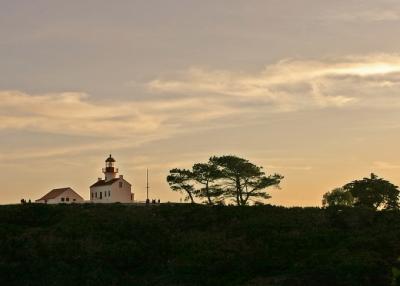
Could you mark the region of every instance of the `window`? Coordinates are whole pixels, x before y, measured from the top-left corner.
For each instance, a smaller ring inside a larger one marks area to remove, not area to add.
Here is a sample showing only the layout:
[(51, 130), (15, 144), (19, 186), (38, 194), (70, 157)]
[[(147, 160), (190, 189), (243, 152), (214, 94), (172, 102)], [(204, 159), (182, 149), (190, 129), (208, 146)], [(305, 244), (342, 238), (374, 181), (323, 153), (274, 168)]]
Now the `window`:
[(119, 182), (119, 188), (122, 188), (123, 186), (123, 182)]
[(77, 199), (73, 199), (73, 202), (77, 201), (75, 200)]
[(97, 192), (95, 192), (95, 198), (97, 198)]
[(108, 192), (108, 196), (110, 197), (110, 189)]
[(64, 197), (62, 197), (61, 200), (63, 203), (65, 201)]
[(67, 196), (66, 201), (69, 202), (69, 198)]
[(100, 199), (102, 199), (102, 192), (100, 192)]

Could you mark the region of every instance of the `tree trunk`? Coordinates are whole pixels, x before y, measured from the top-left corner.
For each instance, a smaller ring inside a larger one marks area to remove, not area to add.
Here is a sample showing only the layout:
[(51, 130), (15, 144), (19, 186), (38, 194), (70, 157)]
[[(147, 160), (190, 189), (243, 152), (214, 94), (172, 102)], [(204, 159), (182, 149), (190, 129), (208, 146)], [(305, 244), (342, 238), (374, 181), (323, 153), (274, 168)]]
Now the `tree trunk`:
[(250, 194), (246, 194), (246, 198), (244, 200), (244, 205), (247, 205), (248, 200), (250, 196)]
[(241, 192), (240, 180), (239, 176), (236, 176), (236, 198), (237, 204), (238, 206), (242, 205)]
[(206, 185), (206, 194), (208, 201), (209, 205), (210, 205), (214, 204), (212, 203), (209, 191), (209, 182), (207, 182)]
[(240, 191), (239, 196), (241, 205), (245, 205), (245, 202), (243, 198), (243, 193), (241, 192)]
[(187, 190), (187, 192), (192, 204), (196, 203), (195, 202), (193, 198), (193, 196), (190, 191), (189, 193)]
[(250, 196), (250, 194), (248, 191), (247, 181), (246, 183), (246, 187), (245, 185), (246, 191), (245, 199), (243, 200), (243, 204), (246, 205), (247, 205), (247, 202)]

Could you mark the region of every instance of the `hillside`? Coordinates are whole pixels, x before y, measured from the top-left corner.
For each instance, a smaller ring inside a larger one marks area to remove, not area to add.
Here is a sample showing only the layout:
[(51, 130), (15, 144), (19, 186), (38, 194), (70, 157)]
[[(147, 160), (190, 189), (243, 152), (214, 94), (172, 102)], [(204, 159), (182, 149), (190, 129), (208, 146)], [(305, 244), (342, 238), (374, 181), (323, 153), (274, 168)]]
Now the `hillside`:
[(216, 207), (181, 205), (166, 205), (145, 207), (121, 205), (62, 205), (56, 206), (27, 204), (23, 206), (0, 206), (0, 285), (252, 285), (392, 285), (392, 271), (400, 254), (400, 212), (376, 212), (365, 209), (349, 209), (288, 208), (267, 206), (247, 207)]

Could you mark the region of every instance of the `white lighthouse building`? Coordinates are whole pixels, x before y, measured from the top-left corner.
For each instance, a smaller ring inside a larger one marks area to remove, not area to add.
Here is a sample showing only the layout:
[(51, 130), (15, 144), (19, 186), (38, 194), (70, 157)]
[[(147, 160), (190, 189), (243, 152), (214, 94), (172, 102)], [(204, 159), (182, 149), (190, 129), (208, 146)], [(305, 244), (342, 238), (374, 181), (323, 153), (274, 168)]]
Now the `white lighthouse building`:
[(117, 202), (124, 203), (131, 203), (134, 199), (134, 195), (131, 191), (131, 184), (124, 179), (122, 175), (118, 175), (118, 170), (115, 166), (115, 159), (110, 155), (105, 162), (106, 164), (102, 171), (104, 172), (105, 178), (99, 178), (97, 182), (90, 186), (90, 201), (96, 203), (113, 203)]

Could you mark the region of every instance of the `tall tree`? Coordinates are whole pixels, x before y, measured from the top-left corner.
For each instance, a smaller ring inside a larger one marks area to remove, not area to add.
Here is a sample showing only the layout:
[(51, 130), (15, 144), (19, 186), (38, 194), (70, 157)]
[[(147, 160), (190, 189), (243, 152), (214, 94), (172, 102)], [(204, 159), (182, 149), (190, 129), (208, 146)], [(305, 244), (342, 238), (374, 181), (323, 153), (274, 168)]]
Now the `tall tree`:
[(190, 170), (184, 169), (179, 169), (177, 168), (170, 170), (170, 174), (167, 177), (167, 181), (173, 191), (178, 191), (185, 194), (185, 201), (190, 200), (191, 203), (195, 203), (194, 198), (196, 194), (196, 192), (193, 183), (192, 184), (193, 178), (193, 174)]
[(224, 193), (221, 187), (217, 182), (222, 176), (222, 172), (217, 168), (219, 167), (211, 162), (206, 163), (198, 163), (193, 165), (193, 179), (202, 186), (198, 192), (199, 196), (207, 199), (207, 204), (212, 205), (216, 203), (221, 202), (221, 195)]
[(224, 186), (225, 184), (224, 196), (227, 198), (233, 198), (237, 205), (247, 205), (249, 201), (254, 200), (259, 198), (266, 199), (270, 198), (270, 195), (265, 192), (265, 188), (272, 186), (278, 187), (284, 176), (277, 174), (266, 176), (261, 167), (257, 166), (245, 159), (235, 156), (229, 155), (218, 157), (215, 156), (210, 158), (210, 163), (216, 165), (221, 172), (221, 176), (225, 181)]

